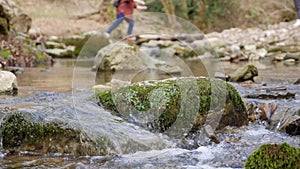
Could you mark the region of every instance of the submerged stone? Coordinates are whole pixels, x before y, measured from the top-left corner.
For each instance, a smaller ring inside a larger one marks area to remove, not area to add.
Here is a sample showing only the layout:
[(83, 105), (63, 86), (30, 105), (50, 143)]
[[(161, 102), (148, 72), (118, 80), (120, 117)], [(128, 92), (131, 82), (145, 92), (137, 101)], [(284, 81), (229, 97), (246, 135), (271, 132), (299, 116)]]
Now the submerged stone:
[(80, 130), (73, 127), (69, 126), (62, 122), (47, 122), (40, 120), (41, 117), (35, 118), (32, 114), (28, 114), (17, 112), (12, 113), (8, 114), (4, 117), (0, 126), (2, 137), (2, 142), (3, 148), (11, 153), (21, 151), (27, 151), (34, 152), (42, 154), (51, 153), (57, 153), (75, 155), (102, 155), (107, 153), (105, 146), (98, 145), (96, 141), (90, 140), (85, 133)]
[(270, 144), (262, 145), (258, 150), (254, 151), (252, 155), (248, 158), (245, 164), (245, 168), (248, 169), (266, 168), (270, 169), (293, 168), (300, 168), (300, 157), (299, 159), (300, 153), (300, 149), (291, 147), (286, 143), (282, 143), (284, 144)]
[(176, 78), (157, 81), (149, 81), (142, 83), (129, 85), (107, 91), (99, 92), (95, 95), (99, 100), (99, 105), (103, 105), (107, 109), (112, 111), (112, 113), (129, 121), (148, 128), (153, 131), (165, 132), (170, 135), (174, 135), (198, 131), (203, 125), (211, 127), (213, 131), (229, 126), (241, 126), (247, 124), (247, 118), (245, 106), (239, 94), (233, 86), (221, 80), (201, 77), (187, 77), (183, 78)]

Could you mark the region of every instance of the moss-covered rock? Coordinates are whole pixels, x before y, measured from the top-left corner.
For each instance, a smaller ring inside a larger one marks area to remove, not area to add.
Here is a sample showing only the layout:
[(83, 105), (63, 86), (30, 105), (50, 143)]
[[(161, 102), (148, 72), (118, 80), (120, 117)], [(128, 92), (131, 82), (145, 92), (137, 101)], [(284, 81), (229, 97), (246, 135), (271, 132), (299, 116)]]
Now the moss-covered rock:
[(257, 76), (258, 76), (258, 71), (257, 67), (254, 67), (256, 66), (249, 64), (251, 65), (247, 65), (242, 67), (238, 69), (231, 75), (230, 74), (230, 79), (228, 79), (232, 82), (241, 82), (245, 81), (250, 80), (254, 81), (254, 77)]
[(258, 150), (254, 151), (252, 155), (248, 158), (245, 164), (245, 168), (248, 169), (295, 169), (300, 168), (300, 149), (291, 147), (286, 143), (282, 143), (284, 144), (270, 144), (262, 145)]
[(215, 79), (187, 77), (188, 78), (177, 78), (158, 81), (153, 81), (121, 87), (120, 88), (96, 93), (96, 97), (99, 98), (99, 103), (117, 115), (129, 121), (133, 121), (142, 125), (146, 125), (152, 129), (163, 132), (171, 128), (175, 125), (177, 128), (188, 128), (190, 132), (197, 130), (203, 125), (210, 125), (215, 129), (220, 129), (226, 126), (241, 126), (247, 124), (246, 110), (243, 102), (240, 96), (233, 86), (221, 80)]
[(98, 145), (97, 143), (101, 144), (104, 141), (100, 142), (94, 141), (88, 138), (85, 133), (78, 129), (69, 126), (64, 123), (60, 122), (46, 122), (41, 120), (40, 117), (37, 118), (30, 114), (17, 112), (9, 114), (5, 116), (1, 124), (1, 132), (3, 140), (3, 148), (9, 152), (22, 151), (28, 151), (35, 152), (43, 154), (50, 153), (58, 153), (76, 155), (100, 155), (107, 154), (106, 144)]

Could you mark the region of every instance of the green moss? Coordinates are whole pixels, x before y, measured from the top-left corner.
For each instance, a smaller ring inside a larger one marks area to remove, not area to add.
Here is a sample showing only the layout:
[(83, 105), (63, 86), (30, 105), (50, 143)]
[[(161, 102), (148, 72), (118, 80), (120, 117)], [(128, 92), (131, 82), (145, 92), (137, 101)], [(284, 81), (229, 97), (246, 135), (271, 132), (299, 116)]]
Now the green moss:
[(282, 143), (284, 144), (270, 144), (262, 145), (258, 150), (254, 151), (252, 155), (248, 158), (245, 164), (245, 168), (248, 169), (288, 169), (286, 168), (293, 169), (300, 168), (300, 149), (298, 148), (294, 148), (290, 147), (287, 143)]
[(28, 54), (28, 55), (35, 56), (36, 58), (36, 62), (39, 63), (44, 63), (48, 61), (48, 57), (44, 54), (43, 53), (43, 52), (35, 47), (34, 47), (30, 45), (24, 45), (24, 52)]
[(98, 139), (92, 140), (84, 133), (80, 130), (75, 128), (71, 128), (66, 124), (62, 122), (46, 122), (42, 121), (41, 117), (34, 117), (33, 114), (28, 114), (17, 112), (11, 112), (10, 114), (4, 117), (0, 127), (1, 131), (2, 137), (3, 148), (9, 151), (15, 152), (16, 151), (28, 151), (37, 152), (42, 154), (51, 153), (58, 153), (76, 155), (82, 156), (83, 155), (106, 155), (108, 151), (109, 140), (103, 136), (99, 136), (101, 141)]
[(8, 59), (11, 54), (11, 51), (8, 49), (2, 49), (0, 55), (3, 59)]
[[(19, 113), (15, 113), (5, 117), (1, 126), (3, 137), (3, 144), (4, 148), (15, 147), (16, 147), (20, 146), (24, 144), (33, 145), (38, 142), (43, 142), (46, 138), (53, 137), (58, 135), (62, 136), (66, 134), (66, 130), (62, 127), (63, 125), (59, 123), (39, 123), (30, 121), (25, 118), (23, 114)], [(77, 132), (79, 131), (75, 131), (73, 132)]]
[[(246, 121), (245, 107), (243, 102), (237, 91), (229, 84), (221, 80), (204, 78), (197, 78), (193, 79), (189, 78), (177, 80), (168, 80), (155, 82), (150, 85), (142, 85), (136, 84), (109, 91), (100, 92), (96, 94), (96, 98), (98, 98), (104, 107), (112, 111), (118, 115), (124, 118), (124, 112), (131, 116), (143, 114), (159, 114), (159, 117), (152, 122), (151, 126), (155, 129), (162, 131), (164, 131), (170, 127), (176, 120), (179, 114), (185, 116), (180, 118), (188, 119), (188, 121), (196, 121), (193, 112), (197, 112), (201, 116), (205, 117), (212, 109), (215, 112), (220, 111), (224, 111), (225, 104), (230, 104), (224, 114), (224, 119), (222, 122), (221, 127), (232, 124), (238, 126), (244, 125)], [(194, 94), (197, 98), (192, 97)], [(199, 93), (195, 95), (195, 91)]]

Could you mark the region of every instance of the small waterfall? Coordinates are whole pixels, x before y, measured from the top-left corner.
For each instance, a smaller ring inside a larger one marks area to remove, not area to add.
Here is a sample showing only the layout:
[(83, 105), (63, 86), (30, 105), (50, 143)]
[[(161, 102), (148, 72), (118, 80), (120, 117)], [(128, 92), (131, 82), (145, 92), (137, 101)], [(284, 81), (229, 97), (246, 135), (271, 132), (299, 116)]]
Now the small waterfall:
[(172, 145), (172, 143), (164, 136), (162, 134), (152, 133), (142, 128), (126, 122), (122, 119), (118, 117), (112, 115), (108, 112), (104, 110), (93, 102), (83, 101), (81, 96), (81, 98), (77, 98), (77, 105), (75, 104), (76, 115), (79, 121), (80, 125), (88, 135), (91, 139), (95, 140), (100, 136), (106, 140), (108, 145), (111, 152), (121, 154), (133, 153), (139, 151), (146, 151), (158, 149), (163, 149)]

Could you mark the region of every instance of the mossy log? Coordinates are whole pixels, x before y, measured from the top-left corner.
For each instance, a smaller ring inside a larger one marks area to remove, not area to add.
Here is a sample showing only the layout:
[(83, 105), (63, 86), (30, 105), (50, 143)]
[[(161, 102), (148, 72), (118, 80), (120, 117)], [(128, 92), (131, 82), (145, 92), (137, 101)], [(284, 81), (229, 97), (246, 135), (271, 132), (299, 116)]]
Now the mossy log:
[(127, 120), (149, 128), (155, 131), (164, 132), (175, 126), (179, 130), (184, 130), (190, 132), (198, 131), (203, 125), (209, 125), (216, 130), (224, 128), (226, 126), (241, 126), (247, 124), (247, 118), (245, 106), (239, 94), (233, 86), (221, 80), (198, 77), (187, 77), (185, 78), (176, 78), (158, 81), (150, 81), (142, 83), (130, 85), (106, 91), (96, 93), (96, 96), (99, 100), (99, 104), (113, 113)]
[(245, 168), (248, 169), (289, 169), (287, 168), (292, 169), (300, 168), (300, 149), (291, 147), (286, 143), (282, 143), (284, 144), (270, 144), (262, 145), (258, 150), (254, 151), (252, 155), (248, 157), (248, 158), (245, 164)]
[(1, 129), (3, 148), (10, 153), (21, 151), (27, 151), (39, 153), (41, 154), (54, 153), (68, 154), (77, 156), (88, 155), (103, 155), (107, 154), (106, 148), (103, 146), (97, 144), (97, 142), (92, 140), (87, 137), (87, 135), (80, 130), (72, 127), (68, 127), (65, 123), (59, 122), (45, 122), (38, 120), (30, 114), (17, 112), (12, 112), (4, 117), (0, 127)]

